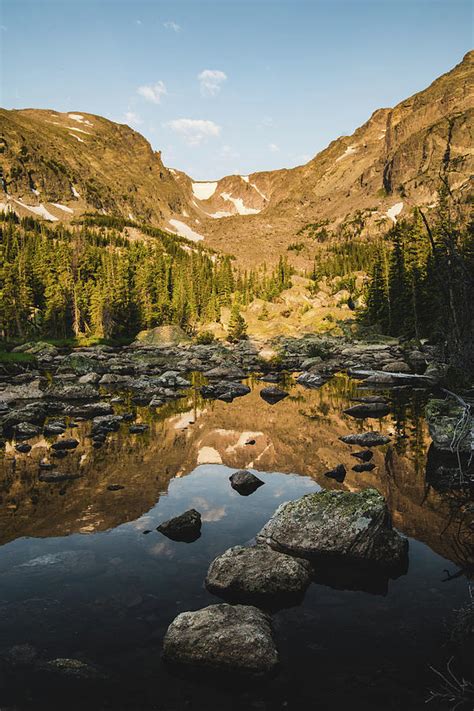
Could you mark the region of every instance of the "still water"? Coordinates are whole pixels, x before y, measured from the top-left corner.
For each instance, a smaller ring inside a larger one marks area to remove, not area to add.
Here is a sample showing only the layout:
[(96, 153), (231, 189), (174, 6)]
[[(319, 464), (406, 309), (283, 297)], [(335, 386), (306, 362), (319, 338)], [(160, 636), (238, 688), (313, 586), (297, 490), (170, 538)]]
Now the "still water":
[[(89, 422), (80, 422), (66, 433), (80, 440), (80, 446), (57, 465), (60, 472), (82, 472), (82, 478), (55, 484), (40, 483), (38, 464), (53, 439), (37, 438), (29, 455), (18, 455), (9, 444), (1, 466), (0, 545), (0, 709), (113, 709), (142, 710), (217, 709), (422, 709), (430, 687), (437, 684), (429, 665), (444, 669), (450, 654), (447, 631), (453, 611), (469, 603), (468, 581), (464, 575), (445, 581), (446, 576), (473, 563), (470, 522), (454, 494), (440, 494), (425, 482), (425, 465), (429, 438), (423, 417), (424, 391), (391, 391), (392, 414), (380, 420), (355, 420), (342, 412), (353, 396), (369, 393), (358, 389), (358, 383), (340, 374), (318, 390), (306, 390), (288, 380), (289, 397), (271, 406), (258, 395), (264, 384), (250, 379), (251, 393), (230, 403), (203, 400), (193, 388), (181, 399), (156, 411), (136, 407), (137, 420), (151, 425), (146, 434), (132, 435), (124, 423), (99, 450), (92, 447)], [(275, 634), (281, 657), (281, 672), (273, 679), (262, 683), (203, 678), (172, 674), (161, 662), (162, 637), (176, 614), (221, 601), (206, 591), (203, 583), (210, 561), (230, 546), (250, 542), (280, 503), (323, 488), (357, 491), (372, 485), (386, 497), (395, 527), (410, 538), (408, 573), (374, 586), (361, 584), (350, 591), (328, 581), (310, 586), (302, 605), (274, 614)], [(391, 435), (392, 444), (375, 449), (373, 472), (355, 473), (351, 469), (357, 462), (339, 436), (367, 429), (378, 429)], [(159, 523), (190, 508), (198, 509), (203, 521), (201, 537), (193, 543), (173, 542), (155, 530)], [(266, 484), (246, 498), (230, 488), (229, 476), (238, 468), (252, 469)], [(97, 671), (93, 680), (52, 673), (48, 660), (73, 657)], [(349, 472), (343, 484), (324, 477), (324, 471), (343, 462)], [(115, 411), (129, 411), (128, 393), (123, 393), (124, 402)]]

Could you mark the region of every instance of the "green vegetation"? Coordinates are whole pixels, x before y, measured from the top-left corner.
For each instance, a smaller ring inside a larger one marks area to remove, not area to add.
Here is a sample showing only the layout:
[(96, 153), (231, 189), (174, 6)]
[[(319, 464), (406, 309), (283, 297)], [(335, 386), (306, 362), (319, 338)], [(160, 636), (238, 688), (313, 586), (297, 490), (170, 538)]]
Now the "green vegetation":
[(440, 190), (440, 204), (432, 226), (421, 211), (416, 211), (413, 219), (398, 222), (387, 234), (388, 244), (379, 250), (373, 263), (367, 294), (367, 306), (364, 316), (365, 321), (380, 328), (384, 333), (418, 339), (425, 337), (440, 346), (444, 358), (455, 366), (472, 372), (474, 368), (474, 302), (472, 298), (474, 283), (474, 222), (462, 227), (463, 223), (446, 189)]
[(240, 306), (239, 299), (236, 297), (232, 306), (228, 329), (228, 340), (231, 342), (236, 342), (245, 338), (247, 331), (247, 326), (245, 320), (240, 312)]
[(103, 339), (128, 340), (141, 330), (168, 324), (177, 324), (191, 334), (196, 330), (197, 324), (219, 320), (221, 306), (231, 306), (234, 293), (239, 292), (244, 305), (256, 297), (271, 300), (289, 285), (291, 270), (283, 259), (271, 273), (265, 267), (242, 274), (233, 270), (230, 256), (217, 257), (201, 246), (192, 244), (149, 226), (140, 226), (140, 231), (152, 239), (131, 241), (122, 231), (126, 225), (136, 225), (120, 218), (97, 215), (86, 216), (82, 225), (70, 228), (60, 225), (54, 227), (30, 218), (20, 219), (10, 213), (0, 218), (0, 335), (3, 340), (13, 342), (42, 338), (88, 340), (92, 342)]

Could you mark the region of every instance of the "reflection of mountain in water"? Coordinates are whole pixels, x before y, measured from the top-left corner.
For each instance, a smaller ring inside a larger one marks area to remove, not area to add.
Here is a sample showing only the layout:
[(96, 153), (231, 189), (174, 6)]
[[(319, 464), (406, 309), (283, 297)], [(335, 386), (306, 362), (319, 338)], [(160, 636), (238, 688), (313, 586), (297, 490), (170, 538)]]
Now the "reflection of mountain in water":
[[(80, 446), (57, 465), (60, 472), (82, 472), (82, 478), (57, 484), (45, 484), (38, 481), (38, 462), (47, 452), (48, 441), (38, 438), (29, 456), (14, 456), (10, 447), (3, 465), (2, 504), (0, 511), (0, 541), (4, 543), (21, 536), (54, 536), (105, 530), (135, 519), (150, 509), (167, 489), (170, 479), (188, 474), (200, 463), (222, 463), (230, 467), (303, 474), (311, 477), (324, 487), (356, 491), (373, 485), (387, 497), (395, 526), (408, 535), (427, 543), (438, 553), (462, 565), (469, 558), (467, 525), (453, 507), (453, 497), (441, 495), (425, 485), (425, 463), (428, 438), (418, 392), (404, 400), (397, 394), (392, 405), (392, 415), (381, 420), (356, 421), (342, 412), (356, 392), (357, 383), (339, 375), (318, 390), (305, 390), (299, 386), (290, 389), (290, 396), (272, 407), (259, 396), (262, 383), (251, 382), (252, 393), (229, 404), (218, 401), (202, 400), (196, 391), (154, 413), (145, 408), (139, 410), (139, 418), (150, 423), (150, 431), (142, 435), (129, 435), (127, 426), (112, 434), (100, 450), (93, 449), (88, 436), (90, 423), (82, 423), (70, 433), (80, 440)], [(356, 474), (352, 468), (357, 462), (349, 453), (356, 450), (342, 443), (338, 437), (371, 428), (393, 435), (393, 445), (374, 449), (375, 470)], [(343, 485), (324, 477), (324, 472), (341, 463), (345, 465), (348, 472)], [(125, 488), (112, 492), (106, 488), (112, 484), (122, 484)]]

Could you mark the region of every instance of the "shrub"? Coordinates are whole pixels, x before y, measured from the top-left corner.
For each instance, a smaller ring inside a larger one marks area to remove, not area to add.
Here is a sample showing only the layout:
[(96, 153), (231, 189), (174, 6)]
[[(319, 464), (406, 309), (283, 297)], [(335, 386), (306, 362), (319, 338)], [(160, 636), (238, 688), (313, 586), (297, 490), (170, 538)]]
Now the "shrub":
[(210, 331), (203, 331), (197, 335), (196, 340), (196, 344), (201, 345), (208, 345), (212, 344), (215, 340), (215, 338), (214, 334)]

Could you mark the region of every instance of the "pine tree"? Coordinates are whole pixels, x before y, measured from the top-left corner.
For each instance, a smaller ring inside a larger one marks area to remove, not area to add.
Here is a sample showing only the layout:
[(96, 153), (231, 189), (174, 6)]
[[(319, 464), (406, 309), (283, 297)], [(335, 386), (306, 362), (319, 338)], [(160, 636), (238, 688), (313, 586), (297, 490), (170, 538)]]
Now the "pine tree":
[(247, 331), (247, 325), (243, 317), (240, 312), (240, 303), (237, 295), (232, 306), (228, 328), (228, 340), (231, 342), (236, 342), (245, 338)]

